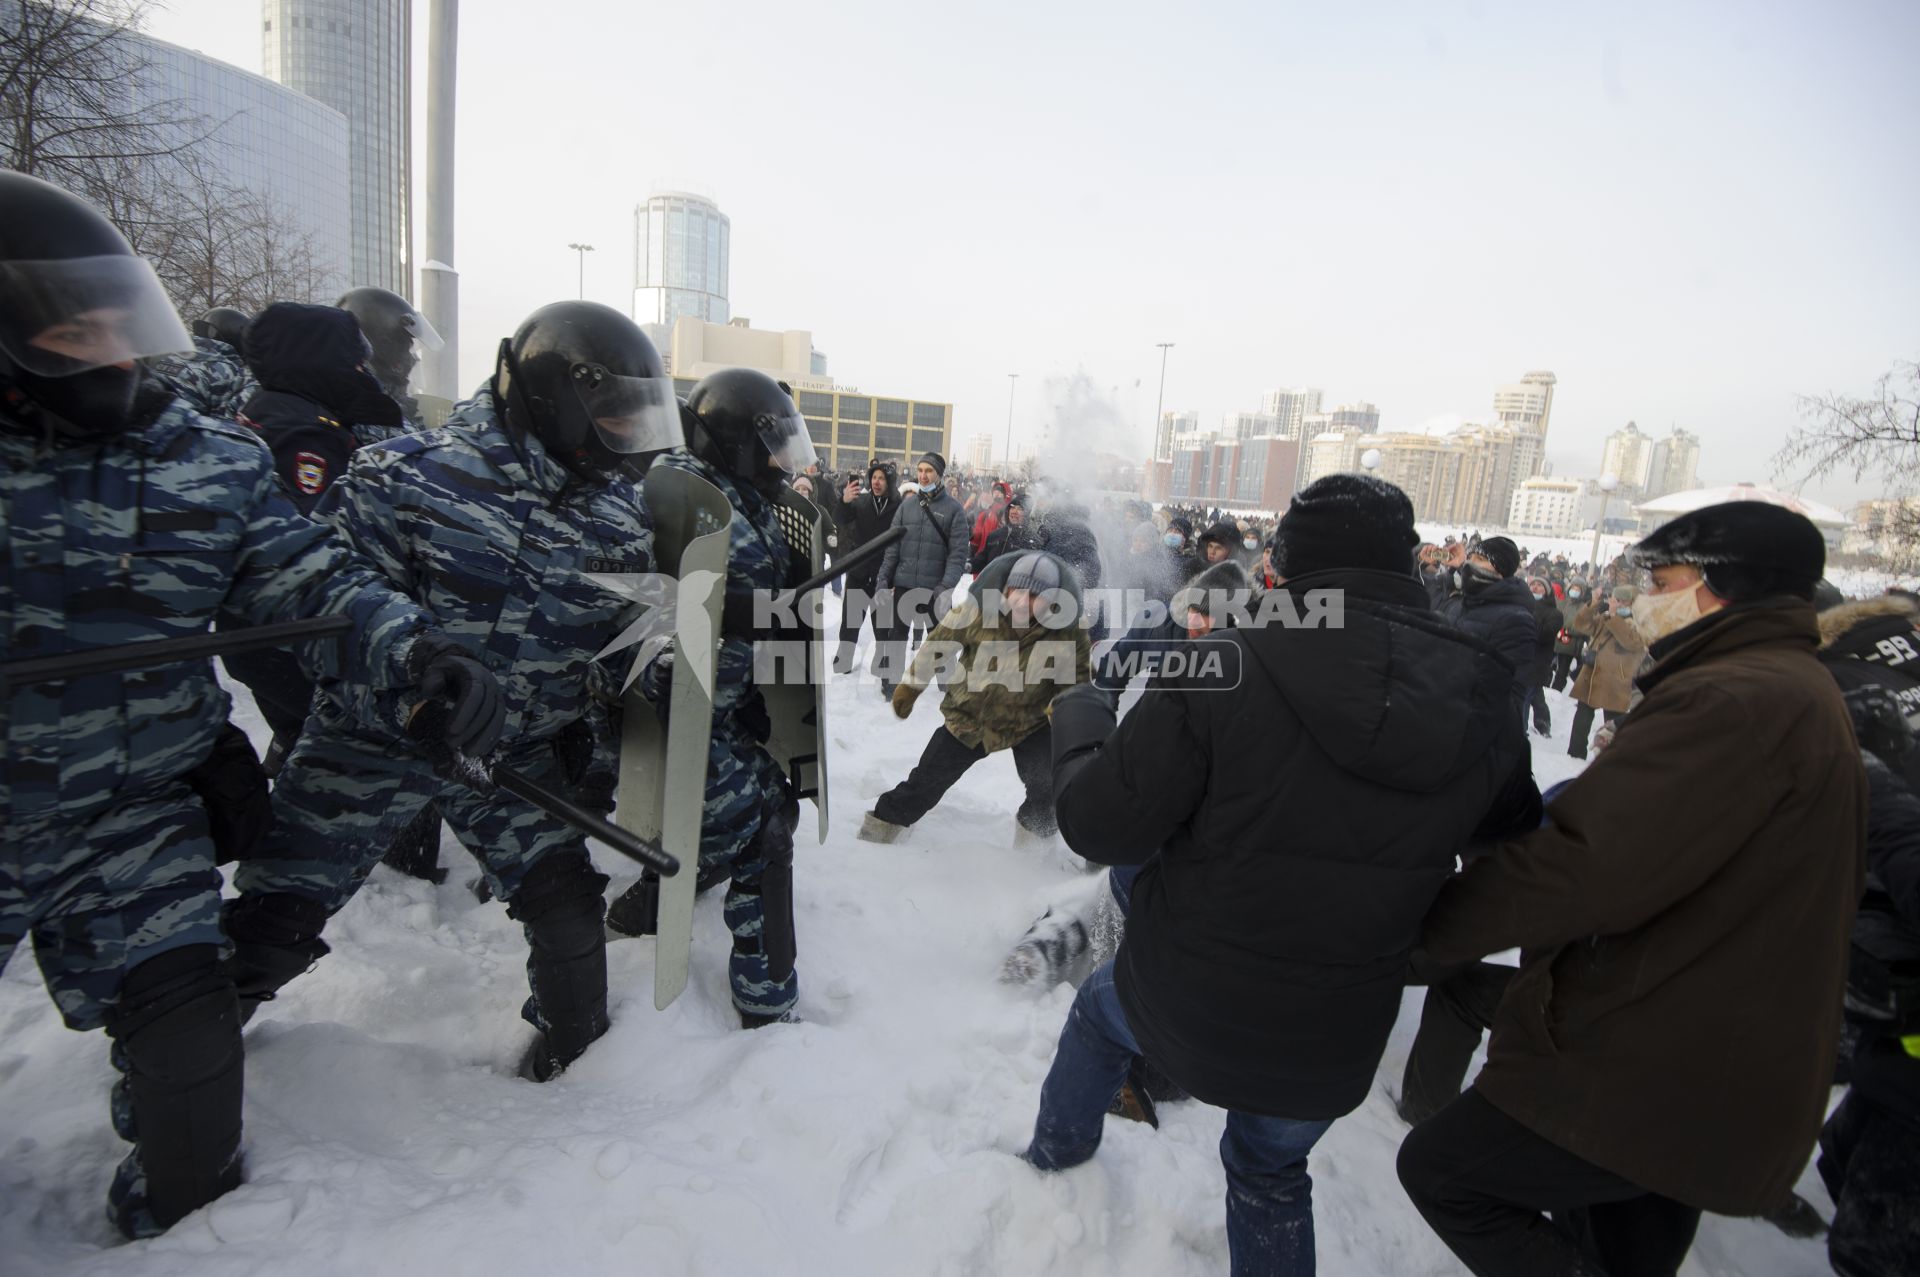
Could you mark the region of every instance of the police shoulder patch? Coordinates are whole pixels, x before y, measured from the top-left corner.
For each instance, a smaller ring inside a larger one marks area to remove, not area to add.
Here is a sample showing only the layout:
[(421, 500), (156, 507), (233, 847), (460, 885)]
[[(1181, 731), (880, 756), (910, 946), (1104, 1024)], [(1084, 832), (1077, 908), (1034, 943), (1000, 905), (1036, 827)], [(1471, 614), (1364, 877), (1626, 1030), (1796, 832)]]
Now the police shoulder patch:
[(295, 454), (294, 477), (296, 485), (301, 492), (310, 495), (317, 495), (325, 486), (328, 473), (327, 460), (318, 453), (302, 451)]

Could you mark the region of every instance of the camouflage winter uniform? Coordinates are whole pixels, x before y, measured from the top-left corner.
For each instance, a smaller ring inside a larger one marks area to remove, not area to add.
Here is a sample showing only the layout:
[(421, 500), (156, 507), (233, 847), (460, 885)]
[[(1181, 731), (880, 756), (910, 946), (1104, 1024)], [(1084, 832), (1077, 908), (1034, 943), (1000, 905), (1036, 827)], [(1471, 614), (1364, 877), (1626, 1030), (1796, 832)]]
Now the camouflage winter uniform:
[[(443, 632), (477, 654), (499, 681), (507, 704), (506, 730), (495, 758), (556, 789), (566, 789), (554, 752), (554, 737), (617, 695), (618, 673), (592, 659), (632, 617), (621, 599), (590, 581), (586, 573), (651, 571), (652, 528), (636, 488), (624, 480), (589, 488), (560, 466), (534, 438), (509, 434), (498, 421), (487, 391), (458, 406), (443, 428), (358, 451), (315, 513), (438, 619)], [(318, 901), (332, 912), (347, 902), (397, 833), (430, 801), (481, 862), (494, 895), (510, 900), (530, 869), (548, 854), (586, 854), (580, 834), (521, 800), (502, 793), (484, 795), (436, 777), (398, 728), (406, 709), (393, 696), (325, 677), (312, 714), (274, 789), (276, 829), (235, 875), (243, 894), (288, 893)]]
[[(777, 982), (770, 978), (767, 956), (761, 951), (762, 919), (761, 880), (768, 866), (765, 857), (769, 844), (781, 845), (791, 855), (791, 839), (758, 839), (763, 824), (771, 817), (792, 822), (794, 804), (782, 769), (764, 747), (771, 729), (765, 700), (753, 681), (753, 642), (730, 635), (720, 640), (714, 683), (713, 718), (701, 836), (699, 876), (703, 885), (731, 876), (724, 916), (735, 941), (728, 968), (735, 1007), (754, 1015), (776, 1016), (790, 1009), (797, 998), (797, 975)], [(729, 593), (779, 589), (790, 584), (791, 557), (772, 503), (756, 490), (686, 452), (662, 455), (655, 465), (688, 470), (718, 487), (732, 506), (726, 588)], [(649, 699), (659, 701), (666, 693), (657, 664), (649, 668), (640, 686)]]
[(235, 420), (258, 387), (239, 351), (227, 343), (214, 338), (195, 336), (193, 353), (161, 356), (146, 361), (149, 368), (169, 383), (179, 397), (198, 414), (222, 420)]
[[(357, 622), (344, 645), (313, 644), (308, 657), (327, 674), (394, 688), (408, 683), (404, 660), (412, 635), (431, 621), (320, 527), (300, 517), (280, 494), (266, 449), (243, 427), (207, 420), (176, 399), (147, 426), (106, 442), (39, 449), (31, 439), (0, 430), (0, 618), (9, 660), (206, 632), (210, 624), (262, 624), (344, 613)], [(70, 1028), (98, 1028), (127, 971), (161, 952), (191, 944), (219, 944), (219, 879), (204, 810), (181, 777), (206, 758), (228, 715), (229, 700), (207, 660), (9, 688), (0, 699), (7, 745), (0, 778), (7, 848), (0, 856), (0, 965), (29, 931), (46, 983)]]

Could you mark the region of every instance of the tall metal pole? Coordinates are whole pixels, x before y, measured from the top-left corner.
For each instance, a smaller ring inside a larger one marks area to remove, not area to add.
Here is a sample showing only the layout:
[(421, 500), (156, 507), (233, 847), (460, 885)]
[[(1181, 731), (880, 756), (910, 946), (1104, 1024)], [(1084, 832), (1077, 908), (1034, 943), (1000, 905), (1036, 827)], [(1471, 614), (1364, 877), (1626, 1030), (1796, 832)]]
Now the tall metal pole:
[(1011, 449), (1011, 435), (1013, 420), (1014, 396), (1017, 385), (1018, 373), (1009, 373), (1010, 386), (1007, 424), (1006, 447), (1003, 459), (1003, 468), (1011, 475), (1012, 454)]
[(1598, 481), (1603, 493), (1603, 502), (1594, 533), (1590, 550), (1589, 570), (1593, 578), (1592, 584), (1597, 586), (1600, 566), (1598, 559), (1601, 534), (1604, 528), (1612, 491), (1618, 487), (1618, 480), (1610, 474), (1603, 477)]
[(576, 251), (579, 263), (579, 299), (584, 300), (584, 257), (587, 252), (595, 251), (593, 245), (581, 243), (570, 243), (568, 247)]
[(421, 269), (420, 290), (421, 309), (443, 339), (442, 349), (423, 353), (420, 389), (427, 395), (452, 403), (459, 398), (459, 327), (458, 274), (455, 265), (454, 217), (455, 213), (454, 148), (459, 0), (431, 0), (428, 23), (427, 163), (425, 202), (425, 261)]
[[(1153, 426), (1155, 432), (1156, 454), (1158, 451), (1158, 442), (1164, 407), (1164, 386), (1168, 352), (1174, 344), (1170, 342), (1156, 343), (1162, 351), (1162, 364), (1156, 401), (1156, 411)], [(1167, 459), (1156, 455), (1155, 460)]]

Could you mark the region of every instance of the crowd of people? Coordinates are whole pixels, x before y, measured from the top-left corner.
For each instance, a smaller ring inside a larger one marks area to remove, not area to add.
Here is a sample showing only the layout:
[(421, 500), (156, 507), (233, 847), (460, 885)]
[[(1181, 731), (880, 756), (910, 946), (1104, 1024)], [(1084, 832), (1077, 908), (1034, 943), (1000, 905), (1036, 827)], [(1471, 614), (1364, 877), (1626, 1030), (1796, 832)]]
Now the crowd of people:
[[(813, 575), (781, 515), (806, 496), (840, 555), (898, 531), (846, 574), (832, 668), (849, 678), (869, 623), (878, 685), (901, 720), (938, 684), (942, 718), (909, 775), (879, 796), (859, 836), (898, 843), (971, 766), (1008, 752), (1023, 786), (1016, 837), (1060, 840), (1105, 876), (1118, 942), (1079, 979), (1023, 1158), (1050, 1175), (1094, 1157), (1110, 1113), (1154, 1122), (1156, 1104), (1197, 1100), (1225, 1110), (1226, 1234), (1236, 1274), (1314, 1271), (1310, 1151), (1370, 1094), (1407, 987), (1427, 991), (1396, 1105), (1410, 1126), (1397, 1162), (1407, 1198), (1474, 1274), (1675, 1274), (1704, 1211), (1792, 1219), (1792, 1190), (1814, 1149), (1833, 1200), (1828, 1254), (1843, 1277), (1920, 1271), (1920, 747), (1920, 616), (1910, 595), (1847, 602), (1823, 582), (1825, 543), (1801, 515), (1752, 501), (1682, 515), (1603, 566), (1532, 553), (1501, 535), (1421, 543), (1407, 495), (1372, 476), (1331, 475), (1305, 487), (1277, 519), (1078, 498), (1067, 484), (958, 476), (939, 454), (824, 475), (788, 388), (750, 368), (712, 373), (680, 400), (651, 341), (626, 315), (585, 301), (539, 307), (501, 344), (493, 372), (438, 430), (421, 430), (407, 381), (431, 326), (406, 300), (376, 290), (182, 324), (151, 269), (97, 210), (47, 182), (0, 172), (0, 496), (7, 542), (4, 808), (13, 855), (0, 865), (0, 963), (28, 936), (65, 1023), (113, 1038), (112, 1128), (132, 1146), (108, 1190), (109, 1216), (126, 1237), (153, 1237), (242, 1181), (243, 1024), (329, 953), (324, 930), (380, 861), (438, 878), (439, 821), (469, 850), (528, 942), (525, 1078), (550, 1081), (608, 1031), (607, 936), (662, 930), (663, 882), (646, 874), (609, 907), (582, 832), (613, 812), (623, 770), (660, 761), (623, 753), (623, 715), (710, 714), (695, 886), (726, 889), (727, 989), (744, 1030), (791, 1021), (799, 1004), (793, 835), (803, 791), (755, 657), (763, 643), (827, 637), (751, 606)], [(709, 647), (679, 631), (626, 678), (607, 660), (642, 608), (608, 583), (673, 572), (690, 535), (725, 531), (724, 601)], [(1578, 779), (1540, 791), (1530, 751), (1552, 729), (1544, 689), (1572, 687)], [(1123, 715), (1127, 643), (1231, 658), (1147, 679)], [(264, 761), (233, 723), (210, 656), (252, 689), (274, 736)], [(1144, 614), (1095, 602), (1099, 590), (1148, 602)]]

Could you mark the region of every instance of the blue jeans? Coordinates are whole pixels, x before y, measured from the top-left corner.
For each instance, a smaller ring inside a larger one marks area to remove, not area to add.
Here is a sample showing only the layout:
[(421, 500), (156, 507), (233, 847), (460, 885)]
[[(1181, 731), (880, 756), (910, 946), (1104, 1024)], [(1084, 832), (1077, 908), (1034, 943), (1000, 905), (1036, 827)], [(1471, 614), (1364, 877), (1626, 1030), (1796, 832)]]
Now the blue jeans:
[[(1315, 1255), (1307, 1154), (1332, 1121), (1298, 1121), (1229, 1110), (1220, 1152), (1227, 1179), (1227, 1233), (1234, 1277), (1258, 1274), (1301, 1275), (1314, 1273)], [(1067, 1018), (1054, 1061), (1042, 1089), (1036, 1128), (1024, 1159), (1043, 1171), (1062, 1170), (1090, 1160), (1101, 1142), (1105, 1115), (1125, 1080), (1129, 1063), (1140, 1050), (1115, 994), (1111, 961), (1098, 968), (1081, 986)]]

